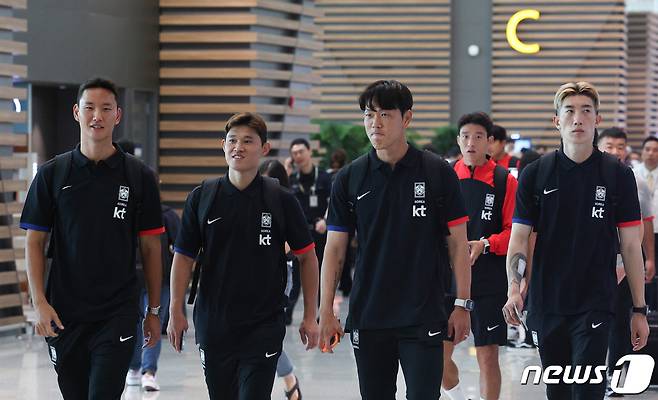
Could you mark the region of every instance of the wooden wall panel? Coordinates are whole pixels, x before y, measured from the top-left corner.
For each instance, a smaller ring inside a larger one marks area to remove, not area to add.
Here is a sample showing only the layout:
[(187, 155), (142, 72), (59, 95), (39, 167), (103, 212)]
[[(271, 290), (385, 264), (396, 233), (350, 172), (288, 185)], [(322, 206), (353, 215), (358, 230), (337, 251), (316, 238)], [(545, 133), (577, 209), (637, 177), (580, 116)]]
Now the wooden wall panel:
[(14, 55), (27, 55), (27, 44), (13, 40), (13, 32), (23, 32), (27, 30), (27, 20), (13, 17), (15, 9), (25, 9), (27, 5), (26, 0), (0, 0), (0, 29), (2, 36), (0, 43), (0, 151), (2, 155), (0, 159), (0, 327), (25, 322), (23, 314), (23, 298), (21, 292), (21, 280), (17, 271), (16, 261), (25, 259), (25, 250), (17, 236), (24, 236), (24, 232), (18, 228), (15, 222), (22, 210), (19, 193), (27, 190), (28, 182), (18, 177), (17, 169), (27, 168), (27, 157), (15, 152), (15, 148), (24, 148), (27, 144), (27, 133), (15, 133), (14, 124), (26, 122), (26, 113), (15, 111), (13, 99), (26, 100), (27, 90), (13, 87), (13, 78), (27, 78), (27, 67), (14, 63)]
[(629, 142), (635, 150), (639, 150), (643, 139), (648, 135), (658, 135), (658, 15), (654, 13), (628, 13), (628, 94), (627, 117), (627, 130), (629, 137)]
[[(581, 1), (565, 0), (546, 1), (536, 0), (523, 1), (507, 0), (493, 0), (492, 65), (492, 115), (496, 122), (507, 128), (509, 133), (518, 133), (523, 137), (532, 138), (533, 144), (555, 146), (559, 144), (559, 135), (552, 123), (554, 94), (561, 84), (572, 81), (588, 81), (594, 84), (600, 92), (603, 118), (602, 128), (626, 125), (627, 68), (624, 0), (585, 0)], [(521, 54), (510, 47), (505, 34), (508, 20), (514, 13), (524, 9), (536, 9), (541, 13), (538, 20), (525, 20), (518, 25), (518, 38), (525, 43), (539, 43), (540, 51), (534, 54)]]
[(224, 174), (226, 163), (218, 141), (227, 119), (234, 113), (245, 111), (258, 112), (266, 119), (273, 149), (270, 156), (283, 158), (288, 156), (288, 145), (294, 137), (307, 137), (319, 129), (311, 123), (312, 111), (311, 104), (319, 98), (320, 93), (314, 86), (320, 79), (315, 69), (320, 67), (320, 62), (313, 57), (313, 52), (322, 50), (321, 43), (314, 37), (321, 32), (312, 19), (320, 14), (311, 0), (160, 0), (160, 148), (159, 167), (163, 183), (162, 200), (180, 209), (186, 194), (205, 178)]
[(319, 37), (324, 43), (324, 51), (315, 53), (322, 60), (321, 77), (321, 98), (316, 107), (320, 119), (362, 124), (361, 112), (357, 102), (358, 95), (370, 83), (380, 79), (396, 79), (407, 85), (414, 95), (414, 119), (410, 128), (426, 136), (432, 135), (432, 129), (449, 123), (450, 119), (450, 13), (450, 0), (394, 0), (383, 2), (375, 0), (315, 0), (324, 15), (315, 19), (323, 32)]

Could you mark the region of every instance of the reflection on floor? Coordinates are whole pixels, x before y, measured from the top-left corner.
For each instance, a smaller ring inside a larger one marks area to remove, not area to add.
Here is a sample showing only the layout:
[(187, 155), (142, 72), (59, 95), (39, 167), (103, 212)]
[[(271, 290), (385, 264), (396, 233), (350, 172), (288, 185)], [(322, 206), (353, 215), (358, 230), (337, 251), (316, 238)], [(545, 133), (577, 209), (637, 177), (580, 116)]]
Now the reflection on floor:
[[(284, 348), (295, 365), (295, 373), (299, 378), (304, 398), (308, 400), (355, 400), (360, 399), (355, 365), (351, 346), (346, 339), (337, 348), (335, 354), (329, 355), (322, 354), (316, 350), (305, 352), (295, 327), (289, 327), (285, 341)], [(61, 399), (57, 386), (55, 374), (49, 360), (45, 344), (41, 338), (35, 337), (9, 338), (0, 338), (0, 399), (41, 400)], [(163, 346), (157, 377), (161, 387), (161, 392), (142, 392), (139, 387), (128, 387), (124, 393), (123, 400), (157, 399), (162, 400), (199, 399), (208, 398), (198, 355), (190, 339), (183, 354), (175, 354), (169, 345)], [(501, 399), (509, 400), (544, 399), (544, 386), (521, 386), (519, 382), (523, 369), (529, 365), (540, 365), (536, 349), (515, 349), (501, 348), (501, 365), (503, 380)], [(461, 371), (461, 385), (470, 399), (479, 399), (477, 363), (472, 342), (458, 345), (454, 357)], [(658, 388), (654, 387), (640, 396), (625, 397), (640, 400), (658, 399)], [(273, 391), (272, 399), (284, 399), (282, 382), (277, 379)], [(401, 371), (398, 376), (398, 399), (405, 399), (404, 379)], [(296, 312), (296, 323), (302, 315)], [(344, 305), (341, 320), (345, 320)], [(188, 338), (194, 336), (188, 332)]]

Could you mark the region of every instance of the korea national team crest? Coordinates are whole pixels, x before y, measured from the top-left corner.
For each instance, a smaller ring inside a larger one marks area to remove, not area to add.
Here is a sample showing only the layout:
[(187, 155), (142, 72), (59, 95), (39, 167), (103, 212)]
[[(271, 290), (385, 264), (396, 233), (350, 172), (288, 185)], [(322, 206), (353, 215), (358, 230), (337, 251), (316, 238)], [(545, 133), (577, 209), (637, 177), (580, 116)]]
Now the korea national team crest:
[(603, 186), (598, 186), (596, 187), (595, 196), (595, 200), (598, 201), (605, 201), (606, 195), (606, 188)]
[(261, 222), (261, 227), (264, 228), (271, 228), (272, 226), (272, 217), (270, 213), (262, 213)]
[(129, 199), (129, 187), (125, 186), (120, 186), (119, 189), (119, 193), (118, 200), (121, 201), (127, 202)]
[(415, 182), (414, 185), (414, 192), (415, 198), (425, 198), (425, 182)]
[(495, 194), (486, 194), (485, 202), (485, 206), (488, 207), (492, 207), (494, 206)]
[(597, 219), (604, 219), (605, 206), (606, 192), (606, 187), (602, 186), (596, 186), (595, 193), (595, 200), (594, 204), (592, 208), (592, 212), (591, 217)]

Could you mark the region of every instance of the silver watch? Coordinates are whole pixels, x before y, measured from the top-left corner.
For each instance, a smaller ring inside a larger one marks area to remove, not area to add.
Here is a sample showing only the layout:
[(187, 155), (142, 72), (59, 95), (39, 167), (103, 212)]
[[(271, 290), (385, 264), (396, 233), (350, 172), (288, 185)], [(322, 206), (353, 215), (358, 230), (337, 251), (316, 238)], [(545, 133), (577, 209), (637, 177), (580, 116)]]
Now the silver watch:
[(462, 307), (463, 308), (467, 311), (472, 311), (474, 308), (474, 304), (473, 300), (469, 299), (461, 299), (457, 298), (454, 302), (454, 306)]
[(146, 314), (151, 314), (157, 316), (159, 316), (161, 306), (152, 307), (148, 306), (146, 308)]

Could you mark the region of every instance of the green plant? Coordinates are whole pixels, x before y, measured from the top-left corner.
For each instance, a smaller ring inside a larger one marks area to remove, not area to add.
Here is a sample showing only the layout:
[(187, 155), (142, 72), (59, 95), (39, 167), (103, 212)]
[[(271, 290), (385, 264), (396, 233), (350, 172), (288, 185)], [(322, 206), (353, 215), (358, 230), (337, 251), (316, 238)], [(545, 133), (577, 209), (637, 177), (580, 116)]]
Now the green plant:
[(320, 141), (320, 147), (326, 151), (322, 155), (321, 165), (326, 168), (329, 164), (332, 153), (337, 149), (341, 148), (345, 150), (348, 157), (349, 162), (368, 151), (370, 147), (370, 143), (362, 125), (355, 125), (347, 123), (341, 123), (330, 121), (314, 121), (320, 125), (320, 132), (313, 134), (310, 138)]
[(456, 139), (458, 134), (458, 130), (456, 126), (452, 125), (446, 125), (434, 129), (435, 133), (431, 140), (433, 146), (439, 154), (445, 154), (449, 149), (457, 144)]

